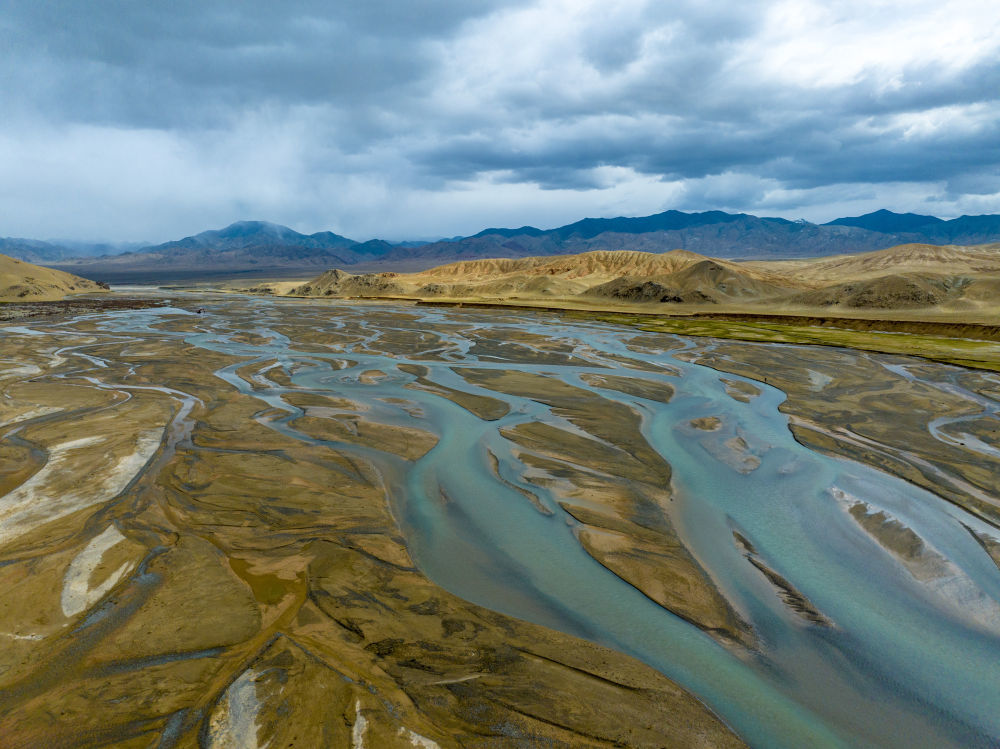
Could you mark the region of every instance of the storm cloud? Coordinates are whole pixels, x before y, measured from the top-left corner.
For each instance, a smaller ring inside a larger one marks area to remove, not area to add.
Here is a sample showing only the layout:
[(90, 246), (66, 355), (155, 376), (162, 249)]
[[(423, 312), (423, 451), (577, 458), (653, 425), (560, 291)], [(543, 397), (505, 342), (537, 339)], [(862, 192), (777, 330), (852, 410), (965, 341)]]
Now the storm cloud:
[(0, 235), (159, 241), (248, 218), (274, 220), (304, 231), (328, 229), (360, 239), (434, 237), (474, 232), (488, 225), (559, 225), (585, 216), (638, 215), (672, 208), (733, 210), (821, 221), (882, 207), (951, 216), (1000, 210), (1000, 10), (986, 2), (697, 2), (465, 1), (332, 3), (324, 2), (12, 2), (0, 18)]

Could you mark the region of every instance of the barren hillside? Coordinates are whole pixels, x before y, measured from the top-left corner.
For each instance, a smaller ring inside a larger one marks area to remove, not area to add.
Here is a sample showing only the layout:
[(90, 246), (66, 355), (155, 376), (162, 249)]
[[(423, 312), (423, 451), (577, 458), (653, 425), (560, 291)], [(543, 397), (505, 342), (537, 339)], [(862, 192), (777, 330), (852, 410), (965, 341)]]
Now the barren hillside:
[(740, 262), (710, 258), (681, 249), (661, 254), (630, 251), (597, 251), (565, 256), (460, 261), (416, 273), (374, 273), (354, 275), (341, 270), (328, 271), (304, 285), (273, 290), (299, 296), (346, 297), (407, 297), (431, 299), (562, 302), (677, 307), (710, 305), (752, 309), (816, 309), (849, 311), (922, 310), (980, 310), (997, 305), (1000, 288), (1000, 244), (966, 247), (908, 244), (874, 252), (813, 260)]
[(921, 244), (906, 244), (875, 252), (799, 261), (753, 261), (742, 264), (747, 267), (765, 269), (817, 283), (830, 283), (881, 277), (890, 274), (920, 273), (958, 276), (1000, 273), (1000, 243), (970, 246), (941, 246)]
[(43, 267), (15, 259), (0, 254), (0, 302), (23, 301), (45, 301), (63, 299), (66, 295), (106, 291), (106, 289), (96, 282), (84, 279), (65, 272)]

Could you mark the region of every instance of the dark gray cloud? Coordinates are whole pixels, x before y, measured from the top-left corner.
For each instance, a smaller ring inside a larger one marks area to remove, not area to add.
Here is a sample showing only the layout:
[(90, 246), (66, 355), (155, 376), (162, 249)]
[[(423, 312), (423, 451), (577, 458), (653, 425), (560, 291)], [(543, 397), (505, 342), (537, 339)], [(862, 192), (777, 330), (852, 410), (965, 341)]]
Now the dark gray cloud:
[(31, 2), (12, 0), (0, 16), (0, 233), (160, 240), (239, 218), (266, 218), (309, 230), (329, 228), (361, 238), (450, 235), (500, 223), (553, 225), (588, 215), (637, 214), (670, 208), (769, 211), (820, 219), (882, 207), (940, 213), (1000, 211), (1000, 13), (972, 0), (882, 3), (782, 1), (759, 3), (532, 0), (332, 3), (326, 2)]
[(314, 104), (352, 106), (409, 94), (408, 89), (426, 79), (436, 62), (427, 45), (453, 33), (466, 19), (488, 13), (493, 5), (487, 2), (471, 4), (446, 0), (428, 4), (381, 2), (350, 3), (192, 2), (161, 3), (111, 2), (64, 2), (12, 2), (5, 10), (2, 37), (7, 105), (38, 107), (54, 118), (158, 127), (208, 123), (240, 114), (240, 108), (264, 105)]

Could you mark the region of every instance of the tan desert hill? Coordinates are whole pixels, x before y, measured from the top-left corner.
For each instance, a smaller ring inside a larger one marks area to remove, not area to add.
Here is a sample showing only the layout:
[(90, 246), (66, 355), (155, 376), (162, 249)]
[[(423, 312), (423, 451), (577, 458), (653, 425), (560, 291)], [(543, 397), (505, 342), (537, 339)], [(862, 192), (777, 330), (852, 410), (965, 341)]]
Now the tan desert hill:
[(884, 250), (852, 255), (844, 255), (810, 260), (788, 261), (751, 261), (743, 264), (748, 268), (766, 270), (784, 275), (794, 276), (804, 282), (825, 284), (875, 278), (883, 276), (913, 273), (953, 276), (970, 276), (984, 274), (1000, 274), (1000, 243), (971, 246), (908, 244), (900, 245)]
[(609, 298), (631, 303), (660, 302), (703, 304), (711, 304), (787, 296), (791, 291), (799, 288), (782, 278), (759, 272), (747, 272), (731, 263), (724, 263), (710, 259), (703, 259), (674, 272), (646, 277), (635, 275), (626, 275), (586, 290), (586, 295), (598, 298)]
[(382, 290), (386, 295), (395, 294), (428, 296), (508, 293), (579, 294), (598, 285), (621, 278), (654, 278), (671, 275), (707, 263), (713, 267), (731, 273), (743, 273), (756, 280), (782, 283), (782, 278), (764, 271), (744, 271), (734, 262), (722, 260), (713, 260), (692, 252), (677, 250), (661, 254), (630, 251), (596, 251), (575, 255), (513, 259), (488, 259), (456, 262), (415, 273), (404, 274), (388, 273), (353, 275), (341, 270), (328, 271), (307, 284), (293, 289), (291, 293), (305, 295), (348, 295), (366, 290)]
[(65, 272), (47, 268), (22, 261), (0, 254), (0, 302), (50, 301), (63, 299), (67, 295), (107, 291), (105, 287), (95, 282)]
[[(987, 311), (1000, 309), (1000, 243), (972, 246), (940, 246), (921, 244), (906, 244), (875, 252), (814, 260), (764, 263), (771, 270), (795, 277), (804, 285), (812, 286), (812, 290), (779, 301), (782, 306), (837, 307), (847, 310), (936, 309), (947, 311)], [(760, 263), (746, 263), (755, 267)]]
[(354, 275), (341, 270), (330, 270), (305, 284), (273, 289), (277, 293), (305, 296), (477, 300), (586, 304), (591, 303), (669, 307), (705, 307), (756, 310), (816, 310), (850, 312), (901, 310), (988, 311), (1000, 306), (1000, 244), (965, 247), (908, 244), (870, 253), (812, 260), (739, 262), (709, 258), (692, 252), (677, 250), (662, 254), (627, 251), (598, 251), (566, 256), (462, 261), (415, 273), (375, 273)]
[[(456, 262), (407, 275), (414, 278), (442, 281), (478, 282), (495, 280), (500, 277), (523, 275), (554, 276), (569, 279), (612, 279), (623, 275), (652, 276), (673, 273), (710, 259), (705, 256), (685, 250), (675, 250), (664, 253), (601, 250), (572, 255), (534, 257), (518, 259), (488, 259)], [(735, 268), (737, 264), (721, 259), (719, 264)]]
[(959, 298), (964, 287), (962, 283), (947, 278), (925, 277), (915, 274), (900, 275), (891, 274), (886, 276), (843, 283), (797, 294), (785, 300), (785, 304), (812, 307), (838, 306), (861, 309), (902, 309), (935, 306)]
[(738, 263), (727, 263), (712, 259), (706, 259), (676, 272), (667, 277), (670, 282), (683, 289), (711, 291), (718, 296), (736, 299), (741, 298), (767, 298), (786, 294), (789, 289), (797, 289), (801, 287), (797, 279), (764, 269), (753, 270)]

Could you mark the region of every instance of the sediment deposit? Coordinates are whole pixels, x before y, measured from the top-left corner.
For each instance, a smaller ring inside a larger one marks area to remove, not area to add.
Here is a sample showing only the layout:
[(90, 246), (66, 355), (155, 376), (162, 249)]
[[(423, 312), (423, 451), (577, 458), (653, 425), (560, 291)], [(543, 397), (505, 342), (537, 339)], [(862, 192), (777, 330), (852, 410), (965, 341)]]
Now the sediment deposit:
[[(183, 340), (204, 328), (197, 315), (172, 314), (140, 332), (99, 333), (88, 325), (33, 323), (29, 331), (2, 331), (0, 526), (3, 590), (0, 608), (0, 730), (4, 746), (71, 745), (145, 745), (157, 738), (209, 746), (472, 746), (493, 744), (739, 746), (741, 742), (696, 699), (648, 666), (608, 649), (469, 604), (433, 584), (413, 564), (376, 467), (337, 445), (365, 447), (414, 462), (438, 441), (426, 430), (381, 421), (368, 405), (313, 393), (288, 382), (304, 361), (263, 361), (207, 351)], [(276, 410), (215, 375), (226, 368), (263, 396), (287, 381), (286, 402), (305, 409), (281, 431), (270, 426)], [(500, 415), (496, 400), (425, 381), (413, 385), (451, 396), (487, 417)], [(271, 339), (242, 329), (244, 320), (223, 334), (251, 349)], [(357, 382), (375, 386), (380, 374), (364, 370)], [(157, 326), (185, 333), (158, 336)]]
[[(193, 298), (188, 305), (20, 321), (0, 331), (0, 733), (6, 745), (353, 746), (717, 746), (976, 745), (997, 737), (995, 602), (1000, 590), (995, 423), (1000, 389), (993, 375), (909, 359), (813, 347), (781, 347), (683, 338), (604, 323), (528, 313), (227, 298)], [(963, 690), (946, 690), (948, 673), (962, 680)]]

